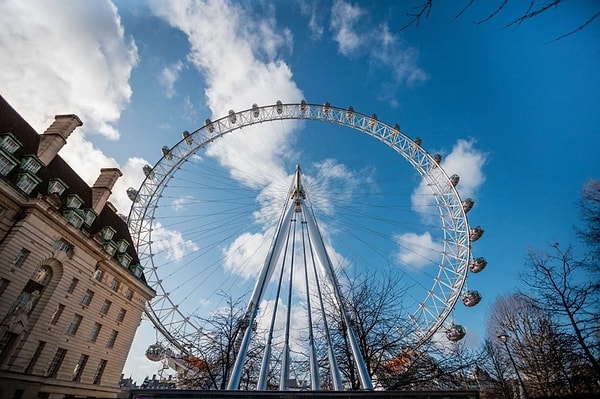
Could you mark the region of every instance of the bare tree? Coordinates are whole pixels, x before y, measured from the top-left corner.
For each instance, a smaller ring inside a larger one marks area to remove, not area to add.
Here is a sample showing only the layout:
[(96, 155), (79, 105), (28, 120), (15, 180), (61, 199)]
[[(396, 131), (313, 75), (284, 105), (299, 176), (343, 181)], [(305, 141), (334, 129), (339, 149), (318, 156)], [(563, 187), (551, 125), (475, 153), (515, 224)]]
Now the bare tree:
[(510, 337), (507, 343), (507, 349), (513, 356), (517, 370), (495, 368), (489, 368), (486, 370), (500, 380), (509, 381), (518, 384), (517, 371), (523, 376), (523, 382), (526, 387), (527, 392), (534, 396), (553, 396), (585, 392), (587, 388), (576, 384), (577, 375), (581, 370), (581, 359), (573, 354), (577, 352), (575, 340), (561, 329), (554, 314), (539, 306), (536, 300), (521, 294), (512, 294), (498, 298), (492, 306), (487, 324), (488, 341), (494, 343), (498, 349), (494, 353), (502, 353), (502, 344), (496, 336), (502, 334), (506, 334)]
[[(521, 12), (516, 15), (511, 16), (505, 24), (504, 28), (517, 26), (529, 20), (558, 8), (565, 3), (564, 0), (554, 0), (539, 2), (535, 0), (531, 0), (528, 2), (521, 2), (522, 6), (526, 6)], [(406, 13), (410, 20), (398, 30), (403, 30), (412, 25), (419, 26), (423, 18), (428, 18), (433, 8), (433, 0), (424, 0), (423, 2), (413, 7), (412, 11)], [(588, 18), (570, 30), (561, 34), (548, 42), (548, 43), (560, 40), (579, 32), (587, 27), (600, 16), (600, 8), (595, 13), (591, 14)], [(479, 25), (485, 23), (499, 16), (507, 7), (509, 0), (502, 0), (495, 8), (491, 9), (489, 13), (475, 22)], [(468, 11), (474, 4), (476, 0), (468, 0), (464, 6), (458, 11), (454, 18), (456, 20)]]
[(589, 265), (591, 270), (595, 272), (600, 272), (600, 265), (598, 261), (600, 260), (600, 181), (592, 179), (586, 182), (582, 190), (581, 198), (578, 204), (582, 226), (576, 226), (576, 231), (578, 235), (590, 250), (592, 256)]
[(527, 270), (521, 278), (528, 288), (527, 295), (535, 299), (538, 307), (544, 311), (554, 315), (557, 322), (557, 329), (572, 334), (582, 356), (589, 364), (594, 371), (596, 380), (600, 379), (599, 344), (600, 333), (599, 314), (593, 296), (598, 285), (587, 277), (585, 264), (575, 259), (571, 246), (564, 251), (555, 243), (552, 247), (552, 253), (530, 250), (526, 261)]
[[(242, 298), (233, 299), (230, 295), (221, 294), (224, 298), (225, 305), (213, 312), (210, 316), (198, 318), (199, 323), (203, 326), (198, 335), (198, 341), (195, 345), (194, 355), (182, 357), (189, 367), (189, 372), (179, 380), (182, 385), (192, 388), (225, 389), (232, 369), (236, 359), (239, 345), (240, 333), (245, 329), (244, 320), (245, 309)], [(253, 340), (253, 345), (248, 354), (242, 384), (247, 387), (253, 385), (256, 375), (256, 364), (259, 360), (257, 352), (261, 352), (260, 344), (257, 340)]]

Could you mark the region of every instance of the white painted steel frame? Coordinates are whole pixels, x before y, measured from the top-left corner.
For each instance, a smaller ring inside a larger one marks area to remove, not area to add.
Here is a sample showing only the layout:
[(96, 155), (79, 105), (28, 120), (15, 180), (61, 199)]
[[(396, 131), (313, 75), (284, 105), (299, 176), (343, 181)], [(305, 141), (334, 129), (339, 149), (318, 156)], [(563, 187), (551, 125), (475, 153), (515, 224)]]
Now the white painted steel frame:
[(424, 299), (410, 317), (414, 334), (414, 348), (426, 341), (442, 326), (458, 300), (465, 284), (470, 256), (470, 245), (468, 221), (459, 196), (446, 173), (422, 147), (395, 127), (379, 121), (375, 117), (328, 105), (309, 104), (304, 102), (298, 103), (255, 106), (242, 112), (234, 112), (215, 121), (210, 121), (166, 151), (147, 176), (137, 193), (128, 218), (131, 234), (149, 285), (156, 290), (157, 295), (145, 312), (161, 334), (180, 350), (186, 352), (199, 328), (190, 319), (190, 315), (183, 314), (169, 297), (168, 287), (163, 287), (161, 279), (153, 262), (152, 243), (152, 221), (162, 193), (180, 165), (199, 150), (217, 138), (246, 126), (279, 120), (312, 120), (343, 125), (374, 137), (392, 148), (406, 159), (426, 182), (436, 202), (441, 220), (443, 235), (443, 251), (438, 273)]

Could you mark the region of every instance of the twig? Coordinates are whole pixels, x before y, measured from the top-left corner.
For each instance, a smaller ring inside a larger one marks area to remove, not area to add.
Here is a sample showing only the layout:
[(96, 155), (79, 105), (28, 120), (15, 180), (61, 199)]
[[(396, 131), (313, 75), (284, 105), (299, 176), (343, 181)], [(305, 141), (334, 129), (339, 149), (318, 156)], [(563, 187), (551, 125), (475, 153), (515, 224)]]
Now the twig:
[(509, 0), (504, 0), (495, 11), (490, 14), (485, 18), (484, 19), (477, 22), (478, 25), (483, 23), (491, 19), (496, 15), (504, 8), (508, 1)]
[(549, 44), (554, 42), (565, 38), (578, 32), (582, 30), (594, 20), (598, 17), (600, 16), (600, 11), (598, 11), (598, 12), (581, 25), (577, 28), (554, 39), (548, 42), (544, 43), (544, 45)]

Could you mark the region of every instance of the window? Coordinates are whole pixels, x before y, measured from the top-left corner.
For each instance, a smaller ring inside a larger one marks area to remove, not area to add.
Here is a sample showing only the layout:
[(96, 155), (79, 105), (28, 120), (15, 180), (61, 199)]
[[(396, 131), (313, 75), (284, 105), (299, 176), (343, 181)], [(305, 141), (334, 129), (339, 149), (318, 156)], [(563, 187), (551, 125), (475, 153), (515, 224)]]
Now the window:
[(122, 267), (127, 268), (128, 268), (132, 260), (132, 258), (129, 254), (125, 253), (123, 254), (118, 255), (118, 260)]
[(104, 271), (100, 269), (96, 269), (96, 270), (93, 275), (93, 278), (98, 281), (101, 282), (104, 276)]
[(59, 251), (68, 252), (73, 250), (73, 245), (71, 244), (67, 241), (63, 239), (58, 239), (60, 240), (56, 240), (53, 244), (53, 249)]
[(40, 178), (27, 172), (23, 173), (19, 173), (16, 183), (17, 187), (21, 189), (24, 193), (30, 194), (37, 185), (41, 182)]
[(50, 322), (52, 325), (56, 325), (60, 318), (64, 310), (65, 306), (66, 305), (60, 304), (59, 304), (55, 310), (53, 314)]
[(93, 382), (94, 386), (100, 384), (104, 370), (105, 370), (107, 362), (107, 360), (101, 359), (98, 365), (94, 376)]
[(0, 338), (0, 362), (6, 358), (14, 341), (17, 337), (18, 335), (9, 331), (5, 331), (3, 335)]
[(54, 178), (49, 181), (48, 188), (48, 194), (52, 194), (54, 193), (59, 195), (59, 196), (63, 194), (64, 192), (68, 187), (62, 180), (58, 178)]
[(97, 339), (99, 334), (102, 327), (102, 324), (96, 322), (92, 328), (88, 340), (91, 342), (96, 342)]
[(59, 369), (64, 359), (67, 352), (67, 350), (63, 348), (58, 348), (51, 363), (50, 364), (47, 373), (47, 377), (54, 378), (56, 377)]
[(18, 163), (16, 159), (9, 154), (0, 151), (0, 174), (4, 175), (6, 176), (17, 164)]
[(113, 256), (116, 252), (117, 248), (117, 244), (114, 241), (110, 240), (109, 241), (105, 241), (104, 245), (103, 243), (104, 249), (110, 256)]
[(0, 147), (9, 153), (14, 153), (17, 149), (21, 147), (21, 143), (10, 133), (6, 133), (8, 134), (3, 134), (0, 138)]
[(108, 313), (110, 308), (112, 304), (112, 302), (108, 300), (105, 300), (100, 310), (100, 314), (105, 315)]
[(107, 241), (112, 239), (116, 231), (115, 229), (109, 226), (102, 227), (101, 234), (103, 238), (103, 239)]
[(67, 334), (71, 335), (75, 335), (80, 325), (83, 318), (80, 314), (75, 314), (66, 332)]
[(127, 309), (121, 308), (117, 316), (116, 321), (118, 322), (122, 322), (124, 319), (126, 315), (126, 310)]
[(83, 204), (83, 200), (76, 194), (69, 194), (67, 198), (65, 206), (66, 208), (77, 209)]
[(27, 258), (29, 256), (30, 252), (27, 248), (22, 248), (16, 256), (14, 260), (13, 261), (13, 268), (17, 268), (21, 267)]
[(122, 239), (121, 239), (117, 241), (118, 248), (118, 252), (121, 253), (122, 253), (126, 252), (127, 248), (128, 248), (129, 244), (126, 240)]
[(81, 304), (87, 306), (90, 304), (94, 295), (94, 292), (88, 289), (85, 293), (81, 301)]
[(84, 220), (83, 211), (71, 209), (64, 212), (63, 215), (67, 220), (69, 224), (70, 224), (77, 228), (81, 228), (84, 222)]
[(10, 283), (10, 280), (4, 278), (0, 278), (0, 296), (4, 292)]
[(131, 300), (133, 296), (133, 293), (131, 289), (127, 288), (126, 292), (125, 293), (125, 297), (129, 300)]
[(85, 221), (84, 221), (87, 226), (91, 226), (95, 220), (97, 216), (97, 214), (91, 209), (89, 209), (85, 211)]
[(106, 347), (109, 348), (109, 349), (114, 347), (116, 339), (118, 335), (118, 331), (114, 330), (113, 329), (108, 339)]
[(40, 161), (38, 160), (33, 156), (29, 155), (30, 156), (25, 156), (22, 158), (21, 167), (20, 165), (21, 170), (29, 172), (35, 174), (38, 172), (42, 165)]
[(120, 286), (120, 282), (114, 279), (113, 279), (110, 285), (110, 287), (113, 291), (117, 292)]
[(39, 341), (36, 349), (25, 370), (25, 374), (31, 374), (35, 365), (41, 354), (46, 344), (47, 343), (43, 341)]
[(73, 293), (79, 281), (77, 278), (73, 278), (70, 284), (70, 285), (67, 290), (67, 293)]
[(89, 356), (84, 354), (81, 354), (80, 358), (73, 371), (72, 381), (79, 382), (83, 373), (85, 366), (86, 365), (89, 358)]

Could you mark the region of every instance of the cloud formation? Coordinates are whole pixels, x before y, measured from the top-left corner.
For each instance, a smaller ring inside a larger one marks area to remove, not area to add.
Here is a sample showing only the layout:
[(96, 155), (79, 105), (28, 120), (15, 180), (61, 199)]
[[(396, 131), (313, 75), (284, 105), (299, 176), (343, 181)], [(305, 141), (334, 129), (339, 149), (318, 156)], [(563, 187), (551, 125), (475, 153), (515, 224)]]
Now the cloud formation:
[(389, 84), (396, 86), (405, 84), (409, 86), (424, 82), (428, 79), (428, 74), (417, 65), (418, 53), (417, 49), (404, 43), (400, 37), (391, 33), (386, 23), (374, 25), (368, 21), (368, 14), (358, 5), (341, 0), (335, 0), (332, 7), (330, 26), (334, 40), (338, 45), (338, 51), (344, 56), (355, 59), (365, 56), (369, 61), (370, 66), (375, 70), (380, 70), (390, 74), (392, 78)]
[(132, 92), (128, 81), (132, 70), (138, 62), (137, 48), (132, 38), (126, 37), (116, 8), (112, 3), (105, 1), (86, 3), (75, 1), (13, 1), (3, 1), (1, 17), (0, 46), (4, 60), (2, 78), (3, 93), (11, 104), (38, 130), (45, 128), (55, 115), (68, 112), (77, 114), (84, 122), (86, 132), (100, 134), (110, 139), (119, 139), (119, 133), (115, 126), (123, 109), (129, 102)]

